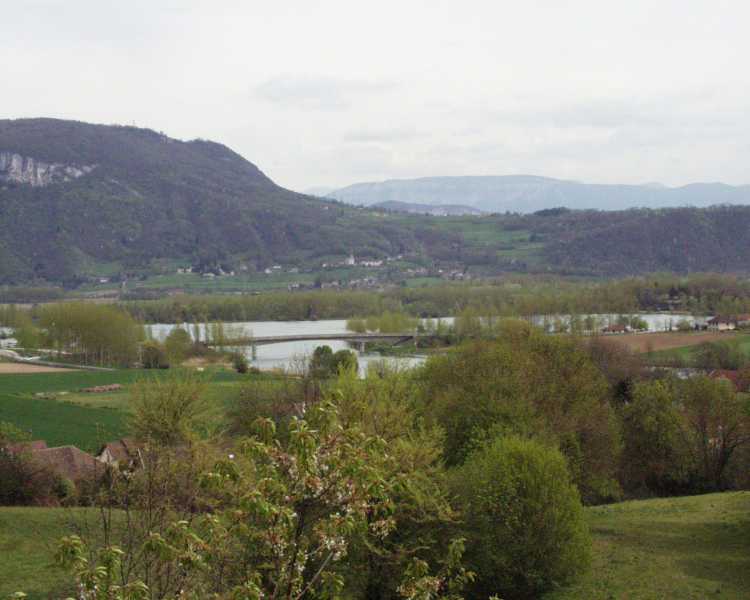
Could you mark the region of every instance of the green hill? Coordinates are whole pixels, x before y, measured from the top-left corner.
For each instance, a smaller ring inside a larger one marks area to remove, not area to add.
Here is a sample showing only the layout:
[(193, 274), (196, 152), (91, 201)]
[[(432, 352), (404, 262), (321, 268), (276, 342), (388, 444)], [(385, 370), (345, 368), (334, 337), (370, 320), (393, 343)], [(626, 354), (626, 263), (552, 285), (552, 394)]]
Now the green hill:
[[(146, 274), (174, 275), (178, 266), (194, 266), (200, 271), (255, 273), (276, 264), (307, 269), (305, 284), (315, 280), (314, 270), (354, 252), (358, 258), (380, 258), (407, 255), (412, 263), (431, 269), (431, 274), (472, 268), (472, 275), (493, 275), (504, 272), (534, 272), (597, 276), (628, 275), (659, 271), (686, 273), (698, 271), (750, 273), (750, 206), (718, 206), (707, 208), (637, 209), (614, 211), (547, 208), (532, 214), (507, 213), (482, 216), (430, 216), (359, 209), (331, 200), (299, 194), (277, 186), (253, 164), (221, 144), (202, 140), (180, 141), (151, 130), (48, 119), (0, 120), (0, 284), (64, 285), (74, 287), (104, 274), (116, 281)], [(721, 202), (724, 197), (709, 185), (704, 200)], [(608, 206), (609, 188), (599, 189), (600, 206)], [(457, 204), (467, 204), (471, 198), (458, 195)], [(387, 269), (406, 268), (393, 261)]]
[(383, 225), (366, 226), (356, 210), (280, 188), (251, 163), (221, 144), (200, 140), (184, 142), (150, 130), (47, 119), (0, 120), (0, 284), (39, 280), (73, 284), (98, 263), (118, 263), (125, 269), (146, 265), (155, 258), (183, 259), (198, 265), (244, 265), (252, 271), (279, 262), (325, 254), (348, 254), (353, 247), (365, 252), (394, 254), (416, 246), (416, 239), (402, 227)]

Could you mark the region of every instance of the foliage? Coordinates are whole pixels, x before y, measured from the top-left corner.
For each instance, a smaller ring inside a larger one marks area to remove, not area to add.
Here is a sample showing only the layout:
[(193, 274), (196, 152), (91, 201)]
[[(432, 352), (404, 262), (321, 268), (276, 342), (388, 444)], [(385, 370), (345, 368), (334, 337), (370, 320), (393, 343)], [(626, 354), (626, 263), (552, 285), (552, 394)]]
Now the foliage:
[(643, 362), (641, 357), (624, 346), (610, 339), (600, 336), (590, 336), (582, 346), (592, 361), (607, 380), (610, 386), (612, 398), (619, 404), (629, 402), (632, 398), (633, 387), (637, 381), (643, 378), (645, 372)]
[[(273, 443), (273, 422), (259, 419), (257, 437), (246, 439), (240, 452), (221, 460), (202, 478), (204, 488), (213, 499), (211, 512), (193, 522), (178, 521), (162, 532), (152, 532), (141, 549), (151, 571), (177, 573), (178, 586), (165, 597), (179, 597), (254, 598), (300, 598), (310, 593), (322, 598), (338, 597), (345, 581), (337, 566), (346, 555), (353, 532), (363, 526), (384, 537), (392, 530), (387, 492), (379, 467), (386, 458), (382, 442), (354, 428), (341, 428), (334, 410), (322, 408), (313, 411), (314, 426), (297, 419), (291, 425), (288, 443), (284, 449)], [(61, 552), (74, 572), (81, 587), (89, 594), (115, 584), (111, 597), (132, 599), (149, 596), (148, 585), (136, 572), (121, 585), (113, 575), (120, 574), (121, 549), (106, 547), (93, 564), (87, 557), (85, 546), (78, 537), (64, 539)], [(135, 590), (125, 594), (123, 584)]]
[(46, 343), (55, 350), (68, 353), (85, 364), (131, 366), (138, 358), (138, 344), (143, 338), (143, 328), (126, 312), (113, 306), (99, 305), (77, 302), (45, 305), (38, 310), (39, 325), (45, 331)]
[(694, 363), (697, 367), (707, 369), (726, 369), (735, 370), (741, 368), (747, 361), (736, 340), (731, 341), (713, 342), (706, 342), (701, 344), (693, 350)]
[(622, 484), (632, 494), (669, 494), (684, 490), (688, 481), (692, 465), (683, 434), (683, 422), (668, 382), (663, 381), (639, 382), (634, 388), (632, 401), (622, 408), (622, 425), (624, 447), (622, 457)]
[[(390, 370), (376, 374), (372, 373), (361, 380), (353, 370), (344, 372), (332, 383), (326, 396), (337, 408), (343, 426), (360, 428), (368, 434), (384, 440), (392, 459), (382, 466), (392, 502), (391, 517), (394, 523), (394, 532), (389, 536), (381, 537), (366, 529), (360, 530), (347, 560), (347, 570), (359, 574), (359, 578), (347, 580), (349, 596), (390, 599), (400, 597), (398, 587), (405, 573), (411, 573), (414, 579), (405, 589), (424, 589), (428, 581), (444, 580), (446, 571), (457, 574), (451, 558), (458, 548), (448, 544), (456, 528), (457, 515), (450, 505), (442, 461), (443, 435), (439, 428), (427, 426), (421, 418), (417, 409), (417, 383), (409, 372)], [(447, 586), (440, 585), (439, 591), (447, 592)], [(417, 574), (429, 573), (426, 580)]]
[(750, 444), (750, 413), (748, 401), (735, 392), (730, 382), (702, 377), (698, 377), (687, 381), (676, 383), (676, 400), (682, 408), (684, 419), (684, 431), (699, 480), (703, 486), (703, 490), (725, 490), (730, 484), (726, 477), (732, 462), (739, 450)]
[(557, 450), (544, 446), (538, 442), (514, 437), (502, 437), (489, 442), (471, 454), (452, 476), (452, 485), (465, 518), (468, 543), (467, 560), (478, 576), (472, 590), (476, 596), (495, 593), (506, 599), (536, 597), (543, 592), (570, 582), (587, 570), (590, 560), (590, 540), (577, 490), (571, 482), (564, 458)]
[[(572, 600), (627, 597), (636, 600), (677, 597), (681, 598), (718, 596), (731, 600), (745, 600), (750, 590), (750, 540), (746, 532), (747, 516), (750, 511), (750, 492), (725, 492), (676, 498), (641, 500), (584, 508), (593, 540), (593, 562), (589, 573), (571, 585), (542, 595), (542, 600)], [(75, 596), (75, 589), (64, 585), (65, 573), (54, 563), (56, 541), (75, 532), (89, 530), (85, 523), (99, 523), (100, 511), (96, 508), (65, 509), (64, 515), (58, 508), (0, 507), (0, 545), (3, 549), (3, 559), (0, 563), (0, 599), (20, 589), (28, 592), (28, 600), (42, 600)], [(98, 543), (86, 534), (86, 541), (98, 548)]]
[(589, 357), (573, 339), (541, 334), (518, 322), (503, 322), (497, 326), (501, 332), (496, 341), (465, 344), (447, 355), (431, 357), (420, 373), (425, 418), (437, 421), (445, 431), (445, 458), (449, 465), (459, 465), (478, 442), (500, 433), (509, 433), (538, 438), (557, 444), (568, 460), (572, 475), (586, 502), (596, 502), (616, 497), (619, 493), (615, 478), (620, 447), (619, 432), (615, 414), (610, 405), (608, 385)]
[(329, 346), (324, 345), (316, 347), (311, 358), (309, 368), (310, 375), (314, 379), (326, 379), (337, 375), (342, 371), (352, 371), (357, 372), (358, 368), (358, 363), (356, 354), (349, 350), (340, 350), (334, 353)]
[(61, 483), (60, 478), (48, 468), (35, 462), (28, 452), (12, 453), (0, 441), (0, 506), (17, 505), (56, 505), (65, 495), (65, 488)]
[(205, 396), (207, 380), (194, 372), (186, 371), (173, 373), (163, 378), (141, 379), (132, 386), (130, 392), (131, 413), (129, 423), (129, 427), (135, 439), (156, 443), (163, 446), (174, 446), (186, 443), (196, 438), (200, 428), (206, 424), (208, 408)]
[(750, 446), (750, 417), (747, 400), (735, 392), (730, 382), (699, 376), (683, 381), (669, 379), (638, 383), (635, 387), (632, 401), (621, 408), (623, 428), (624, 446), (621, 481), (630, 493), (635, 495), (650, 494), (700, 493), (708, 491), (740, 487), (747, 484), (742, 474), (746, 453)]
[(233, 367), (238, 374), (244, 374), (248, 372), (249, 366), (248, 360), (244, 354), (240, 352), (235, 352), (232, 356)]
[(154, 340), (146, 340), (141, 345), (141, 359), (144, 369), (167, 369), (170, 365), (168, 356), (163, 344)]
[(4, 421), (0, 421), (0, 449), (10, 443), (29, 441), (31, 437), (29, 433), (20, 429), (12, 423)]
[(247, 436), (253, 433), (254, 425), (258, 418), (269, 418), (273, 420), (278, 438), (283, 441), (287, 438), (289, 425), (293, 418), (302, 418), (306, 405), (317, 400), (316, 388), (303, 379), (284, 377), (279, 379), (257, 380), (253, 378), (243, 382), (238, 398), (230, 406), (228, 413), (229, 432), (234, 436)]
[(172, 329), (164, 341), (164, 348), (170, 364), (179, 365), (186, 357), (192, 345), (192, 339), (189, 333), (183, 328), (178, 326)]
[(13, 321), (13, 335), (21, 348), (30, 349), (36, 349), (41, 347), (42, 343), (42, 332), (34, 324), (29, 314), (23, 311), (17, 311), (14, 316)]

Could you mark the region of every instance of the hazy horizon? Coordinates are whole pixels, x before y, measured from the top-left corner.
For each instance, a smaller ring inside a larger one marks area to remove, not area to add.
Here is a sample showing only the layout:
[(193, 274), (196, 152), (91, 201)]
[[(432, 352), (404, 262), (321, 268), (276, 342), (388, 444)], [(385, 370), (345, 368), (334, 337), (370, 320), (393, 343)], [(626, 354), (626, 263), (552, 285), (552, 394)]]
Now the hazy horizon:
[(663, 184), (672, 188), (700, 181), (747, 185), (746, 166), (750, 157), (750, 116), (746, 108), (750, 79), (744, 60), (750, 51), (745, 29), (750, 7), (744, 2), (593, 2), (464, 2), (384, 2), (371, 9), (338, 0), (320, 4), (297, 2), (226, 2), (220, 8), (196, 1), (112, 5), (86, 0), (72, 3), (49, 0), (33, 0), (22, 5), (1, 0), (0, 48), (7, 59), (0, 66), (0, 80), (4, 81), (2, 118), (49, 117), (149, 127), (180, 139), (206, 138), (225, 144), (257, 165), (279, 185), (300, 191), (319, 186), (339, 188), (358, 182), (440, 176), (531, 174), (590, 183)]

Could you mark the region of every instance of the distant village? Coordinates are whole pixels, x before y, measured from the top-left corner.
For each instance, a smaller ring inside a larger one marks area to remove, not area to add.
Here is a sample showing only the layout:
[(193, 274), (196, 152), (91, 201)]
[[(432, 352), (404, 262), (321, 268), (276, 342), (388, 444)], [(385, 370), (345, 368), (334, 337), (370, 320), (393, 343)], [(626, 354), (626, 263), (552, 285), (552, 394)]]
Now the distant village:
[[(383, 259), (358, 258), (351, 252), (345, 259), (334, 262), (324, 262), (317, 268), (310, 267), (286, 266), (275, 264), (264, 268), (261, 273), (267, 276), (286, 274), (290, 275), (322, 273), (314, 283), (293, 282), (286, 285), (289, 291), (309, 289), (381, 289), (385, 286), (393, 283), (393, 273), (385, 270), (394, 263), (405, 260), (404, 255), (389, 256)], [(467, 269), (454, 269), (432, 268), (421, 266), (399, 267), (397, 273), (401, 279), (421, 277), (436, 277), (449, 281), (466, 281), (472, 278)], [(207, 279), (215, 279), (221, 277), (233, 277), (238, 274), (248, 274), (251, 270), (245, 265), (241, 265), (235, 270), (225, 270), (219, 265), (208, 270), (195, 266), (181, 267), (176, 270), (177, 275), (195, 274)], [(372, 275), (362, 277), (327, 279), (324, 275), (326, 271), (334, 271), (353, 268), (368, 269), (375, 271)]]

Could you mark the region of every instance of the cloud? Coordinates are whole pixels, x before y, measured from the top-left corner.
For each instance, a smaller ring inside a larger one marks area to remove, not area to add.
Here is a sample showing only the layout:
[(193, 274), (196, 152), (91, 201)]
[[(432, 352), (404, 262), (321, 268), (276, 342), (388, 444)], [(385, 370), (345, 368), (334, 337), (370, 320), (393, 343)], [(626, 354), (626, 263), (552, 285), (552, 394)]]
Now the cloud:
[(346, 80), (328, 77), (290, 76), (269, 79), (255, 87), (255, 95), (264, 100), (275, 103), (303, 109), (326, 110), (340, 110), (348, 108), (353, 105), (356, 99), (366, 96), (392, 91), (397, 87), (394, 82)]
[(346, 133), (343, 137), (343, 142), (354, 143), (386, 143), (410, 141), (425, 138), (427, 134), (408, 129), (391, 129), (389, 130), (356, 130)]

